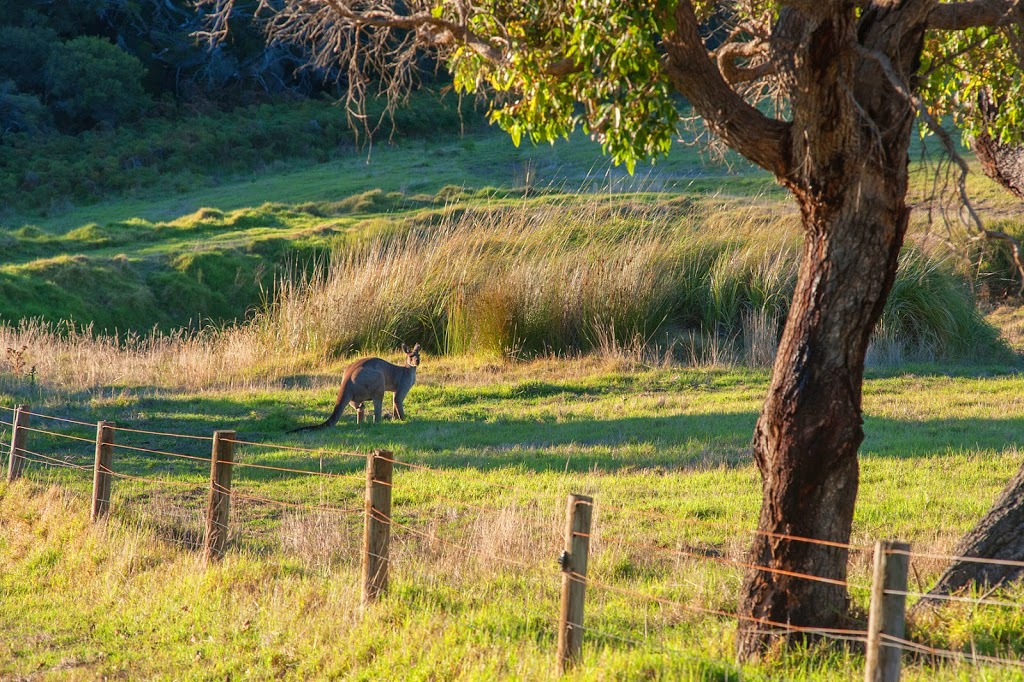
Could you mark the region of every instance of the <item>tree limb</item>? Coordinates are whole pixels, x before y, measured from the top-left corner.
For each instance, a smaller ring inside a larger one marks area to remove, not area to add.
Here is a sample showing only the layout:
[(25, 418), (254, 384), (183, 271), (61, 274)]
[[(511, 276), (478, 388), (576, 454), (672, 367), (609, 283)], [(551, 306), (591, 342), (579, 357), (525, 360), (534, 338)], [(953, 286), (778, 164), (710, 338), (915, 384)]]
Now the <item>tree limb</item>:
[(768, 117), (749, 104), (730, 86), (718, 65), (709, 58), (705, 45), (698, 32), (698, 23), (691, 0), (678, 0), (675, 10), (676, 29), (665, 36), (666, 57), (664, 63), (667, 72), (677, 90), (686, 97), (714, 133), (720, 136), (727, 144), (758, 165), (772, 172), (781, 180), (788, 180), (792, 172), (792, 163), (790, 157), (790, 140), (792, 124)]
[(759, 79), (777, 72), (777, 65), (768, 59), (754, 66), (738, 66), (736, 61), (740, 59), (766, 55), (768, 51), (768, 45), (759, 41), (749, 41), (722, 45), (716, 52), (716, 61), (723, 76), (728, 84), (735, 85)]
[(927, 24), (928, 29), (953, 31), (981, 27), (991, 27), (1007, 25), (1014, 22), (1013, 17), (1014, 10), (1020, 7), (1020, 0), (971, 0), (966, 2), (940, 3), (929, 13)]

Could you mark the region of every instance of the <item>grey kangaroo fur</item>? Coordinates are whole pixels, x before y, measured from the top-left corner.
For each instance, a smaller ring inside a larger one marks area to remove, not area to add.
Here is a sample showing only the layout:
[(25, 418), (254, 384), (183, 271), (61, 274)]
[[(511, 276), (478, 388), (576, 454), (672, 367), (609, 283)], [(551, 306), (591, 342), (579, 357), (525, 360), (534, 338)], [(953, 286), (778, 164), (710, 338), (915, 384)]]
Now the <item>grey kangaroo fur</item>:
[(380, 422), (385, 391), (394, 391), (393, 416), (401, 420), (405, 419), (404, 400), (415, 382), (417, 369), (420, 360), (418, 343), (411, 349), (402, 343), (402, 349), (406, 356), (406, 365), (402, 367), (376, 357), (363, 358), (351, 364), (345, 369), (335, 407), (330, 416), (323, 423), (292, 429), (289, 433), (312, 430), (318, 430), (334, 426), (339, 420), (346, 405), (351, 404), (356, 410), (358, 423), (363, 423), (365, 416), (363, 404), (368, 400), (372, 400), (374, 407), (374, 422)]

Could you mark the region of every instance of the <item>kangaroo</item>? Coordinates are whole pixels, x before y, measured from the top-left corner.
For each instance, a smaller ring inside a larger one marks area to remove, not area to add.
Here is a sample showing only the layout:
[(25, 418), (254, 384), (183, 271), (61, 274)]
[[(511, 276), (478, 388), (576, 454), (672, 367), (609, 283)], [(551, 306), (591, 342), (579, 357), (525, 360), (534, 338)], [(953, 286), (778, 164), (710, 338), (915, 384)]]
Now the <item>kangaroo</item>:
[(311, 430), (317, 430), (333, 426), (337, 423), (346, 405), (351, 404), (356, 410), (358, 424), (365, 420), (364, 402), (372, 399), (374, 406), (374, 422), (380, 422), (385, 391), (393, 391), (393, 417), (405, 420), (404, 399), (414, 384), (420, 359), (419, 351), (421, 346), (417, 343), (411, 350), (404, 343), (401, 348), (406, 355), (406, 365), (402, 367), (376, 357), (363, 358), (349, 365), (345, 370), (334, 410), (326, 420), (319, 424), (291, 429), (289, 433)]

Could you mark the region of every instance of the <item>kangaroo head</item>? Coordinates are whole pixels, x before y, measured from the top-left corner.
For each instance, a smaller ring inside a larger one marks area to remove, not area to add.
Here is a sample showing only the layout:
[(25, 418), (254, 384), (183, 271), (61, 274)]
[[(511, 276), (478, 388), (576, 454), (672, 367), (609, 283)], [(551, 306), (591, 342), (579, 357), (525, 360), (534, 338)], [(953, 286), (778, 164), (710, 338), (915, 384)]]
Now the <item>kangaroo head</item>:
[(406, 353), (406, 367), (418, 367), (420, 360), (419, 352), (421, 347), (419, 343), (415, 344), (415, 346), (410, 349), (407, 345), (403, 343), (402, 348), (403, 352)]

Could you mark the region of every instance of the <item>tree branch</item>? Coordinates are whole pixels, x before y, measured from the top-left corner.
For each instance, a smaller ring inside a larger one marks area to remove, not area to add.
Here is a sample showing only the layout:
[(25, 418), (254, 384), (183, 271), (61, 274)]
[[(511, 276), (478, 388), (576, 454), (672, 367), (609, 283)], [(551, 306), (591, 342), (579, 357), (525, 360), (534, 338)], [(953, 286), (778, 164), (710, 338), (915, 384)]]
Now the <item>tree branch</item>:
[(953, 31), (981, 27), (991, 27), (1007, 25), (1013, 22), (1013, 16), (1014, 10), (1020, 8), (1020, 0), (971, 0), (966, 2), (940, 3), (929, 13), (927, 23), (929, 29)]
[(790, 155), (791, 124), (768, 117), (746, 102), (729, 84), (717, 64), (709, 59), (706, 47), (698, 32), (698, 23), (691, 0), (679, 0), (675, 7), (676, 29), (665, 37), (664, 44), (666, 48), (665, 68), (676, 89), (685, 96), (715, 134), (719, 135), (727, 144), (758, 165), (772, 172), (781, 180), (788, 180), (792, 171)]
[(961, 204), (968, 217), (963, 221), (971, 240), (997, 240), (1006, 242), (1010, 247), (1013, 261), (1022, 280), (1018, 295), (1024, 294), (1024, 256), (1020, 242), (1015, 238), (1004, 231), (988, 229), (974, 207), (967, 192), (966, 182), (969, 169), (967, 162), (958, 152), (950, 135), (932, 115), (918, 95), (907, 90), (897, 75), (890, 60), (884, 54), (861, 47), (860, 51), (862, 55), (877, 61), (881, 65), (883, 72), (898, 92), (904, 96), (934, 135), (938, 138), (950, 160), (957, 167), (956, 185)]
[(717, 50), (716, 59), (719, 68), (727, 83), (733, 86), (742, 83), (753, 81), (775, 73), (777, 68), (774, 62), (767, 60), (752, 66), (740, 66), (735, 62), (740, 59), (767, 55), (768, 47), (765, 43), (749, 41), (748, 42), (730, 43), (723, 45)]

